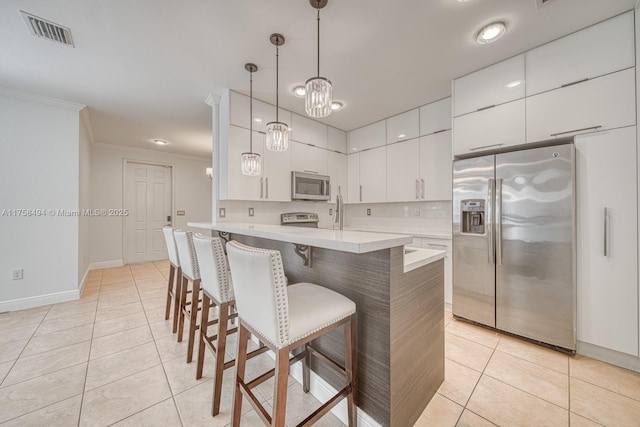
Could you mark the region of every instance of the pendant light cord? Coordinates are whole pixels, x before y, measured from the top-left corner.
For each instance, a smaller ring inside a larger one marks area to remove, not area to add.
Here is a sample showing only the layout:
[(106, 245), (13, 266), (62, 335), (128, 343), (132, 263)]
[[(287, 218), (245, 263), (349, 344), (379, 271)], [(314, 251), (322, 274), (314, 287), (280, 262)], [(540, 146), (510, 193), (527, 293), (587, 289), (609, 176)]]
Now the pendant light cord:
[(280, 46), (276, 45), (276, 122), (279, 122), (279, 47)]
[(252, 130), (253, 126), (252, 101), (252, 80), (253, 72), (250, 72), (250, 153), (254, 153), (252, 151), (252, 135), (253, 131)]
[(318, 7), (317, 12), (317, 76), (320, 77), (320, 10)]

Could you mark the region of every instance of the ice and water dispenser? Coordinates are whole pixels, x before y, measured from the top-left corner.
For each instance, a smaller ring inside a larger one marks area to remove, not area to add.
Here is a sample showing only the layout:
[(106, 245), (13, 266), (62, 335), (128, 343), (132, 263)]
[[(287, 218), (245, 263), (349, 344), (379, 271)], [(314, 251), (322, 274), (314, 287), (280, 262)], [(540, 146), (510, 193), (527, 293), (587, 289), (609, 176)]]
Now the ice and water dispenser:
[(469, 199), (467, 200), (461, 200), (461, 207), (462, 216), (461, 227), (461, 232), (465, 234), (479, 234), (481, 235), (485, 233), (485, 223), (486, 219), (485, 212), (485, 200), (481, 199)]

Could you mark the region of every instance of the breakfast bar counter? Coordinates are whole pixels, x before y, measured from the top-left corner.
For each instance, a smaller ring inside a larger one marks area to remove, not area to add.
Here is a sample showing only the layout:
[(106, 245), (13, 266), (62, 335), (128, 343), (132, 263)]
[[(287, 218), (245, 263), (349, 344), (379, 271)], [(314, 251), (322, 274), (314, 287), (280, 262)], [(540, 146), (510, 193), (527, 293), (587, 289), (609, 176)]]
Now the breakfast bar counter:
[[(429, 250), (409, 250), (406, 259), (404, 246), (412, 241), (410, 236), (354, 231), (340, 231), (273, 225), (237, 223), (188, 223), (189, 226), (209, 230), (213, 236), (236, 240), (244, 244), (269, 249), (276, 249), (281, 252), (285, 270), (290, 283), (311, 282), (338, 292), (354, 301), (357, 307), (358, 397), (359, 417), (363, 425), (410, 426), (414, 424), (444, 379), (444, 252)], [(340, 364), (344, 361), (342, 332), (338, 330), (314, 341), (313, 346)], [(330, 386), (338, 390), (344, 386), (344, 379), (324, 364), (315, 362), (312, 357), (311, 367), (320, 388)]]

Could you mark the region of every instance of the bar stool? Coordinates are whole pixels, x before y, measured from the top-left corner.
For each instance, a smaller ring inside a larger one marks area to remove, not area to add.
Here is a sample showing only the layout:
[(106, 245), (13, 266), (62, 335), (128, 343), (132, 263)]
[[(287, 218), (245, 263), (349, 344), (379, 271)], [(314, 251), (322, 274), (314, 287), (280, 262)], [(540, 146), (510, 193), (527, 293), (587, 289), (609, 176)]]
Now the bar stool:
[[(173, 325), (172, 332), (177, 333), (179, 312), (180, 308), (180, 302), (179, 298), (180, 294), (180, 287), (182, 272), (178, 256), (174, 235), (174, 229), (170, 227), (163, 227), (163, 231), (165, 239), (170, 266), (168, 282), (165, 320), (168, 320), (170, 315), (172, 301), (174, 306), (173, 313)], [(174, 288), (174, 280), (175, 282), (175, 291)]]
[[(228, 270), (227, 260), (221, 239), (208, 237), (197, 233), (193, 239), (201, 275), (202, 301), (196, 380), (202, 378), (205, 350), (208, 346), (215, 356), (214, 389), (212, 407), (212, 416), (219, 414), (223, 374), (224, 370), (234, 366), (235, 359), (224, 362), (227, 335), (237, 332), (237, 327), (229, 328), (229, 320), (237, 318), (237, 313), (234, 309), (235, 302), (231, 277)], [(269, 349), (261, 343), (260, 348), (249, 353), (246, 358), (251, 358), (265, 352)], [(209, 321), (209, 311), (212, 306), (218, 306), (219, 318)], [(209, 335), (209, 327), (217, 324), (218, 328)]]
[[(193, 242), (193, 234), (189, 231), (182, 231), (176, 228), (174, 235), (182, 270), (180, 300), (180, 309), (178, 331), (178, 342), (182, 342), (184, 328), (185, 318), (189, 319), (189, 331), (187, 355), (187, 363), (192, 362), (196, 330), (198, 329), (197, 320), (197, 314), (199, 310), (200, 294), (200, 274), (198, 262)], [(192, 291), (188, 290), (189, 280), (192, 284)], [(188, 296), (191, 292), (191, 300), (188, 302)]]
[[(289, 355), (290, 350), (300, 347), (304, 349), (296, 358), (302, 355), (307, 363), (303, 363), (304, 375), (304, 391), (308, 392), (309, 354), (317, 355), (330, 366), (345, 375), (347, 385), (298, 425), (311, 425), (335, 406), (343, 397), (347, 397), (349, 426), (356, 426), (356, 333), (355, 304), (347, 298), (333, 291), (317, 285), (304, 282), (286, 286), (281, 255), (279, 251), (254, 248), (232, 241), (227, 244), (227, 253), (232, 275), (240, 328), (238, 337), (232, 425), (236, 427), (240, 426), (242, 398), (246, 397), (265, 424), (280, 427), (285, 425)], [(276, 354), (276, 368), (250, 381), (245, 380), (246, 352), (249, 333), (254, 334)], [(308, 343), (344, 324), (345, 364), (344, 368), (313, 349)], [(273, 412), (270, 416), (255, 396), (251, 389), (275, 374)]]

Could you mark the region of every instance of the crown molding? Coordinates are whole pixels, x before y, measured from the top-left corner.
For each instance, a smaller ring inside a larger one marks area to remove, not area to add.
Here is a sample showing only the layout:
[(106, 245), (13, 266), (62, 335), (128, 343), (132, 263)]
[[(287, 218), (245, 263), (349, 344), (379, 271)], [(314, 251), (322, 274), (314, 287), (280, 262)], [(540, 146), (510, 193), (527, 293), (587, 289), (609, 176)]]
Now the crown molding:
[(0, 87), (0, 96), (4, 96), (52, 106), (71, 110), (79, 112), (87, 105), (72, 102), (55, 98), (49, 97), (15, 89), (4, 87)]
[(218, 105), (220, 102), (221, 96), (216, 94), (209, 94), (206, 98), (204, 102), (208, 105), (212, 107), (215, 105)]
[(95, 144), (95, 134), (92, 125), (89, 112), (86, 106), (80, 110), (80, 121), (84, 128), (88, 132), (89, 140), (91, 144)]
[(176, 153), (164, 151), (145, 148), (136, 147), (128, 145), (122, 145), (97, 141), (93, 143), (92, 142), (92, 146), (105, 149), (112, 150), (127, 150), (135, 152), (143, 153), (147, 153), (156, 155), (161, 154), (166, 156), (175, 158), (179, 158), (198, 161), (211, 162), (211, 156), (195, 156)]

